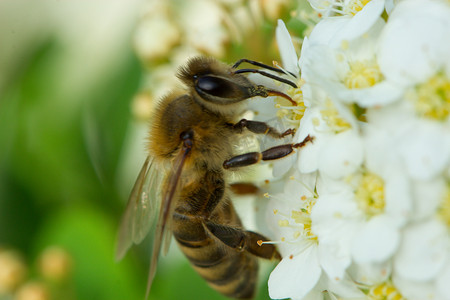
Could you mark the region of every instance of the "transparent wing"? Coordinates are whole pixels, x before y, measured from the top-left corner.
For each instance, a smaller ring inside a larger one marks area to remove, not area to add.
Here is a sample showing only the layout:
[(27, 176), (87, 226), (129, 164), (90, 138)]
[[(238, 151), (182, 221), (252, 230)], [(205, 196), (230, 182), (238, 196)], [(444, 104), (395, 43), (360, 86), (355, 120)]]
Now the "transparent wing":
[(164, 240), (165, 246), (165, 253), (167, 250), (171, 235), (171, 217), (173, 214), (175, 206), (175, 199), (179, 190), (181, 174), (187, 157), (191, 149), (189, 148), (182, 147), (173, 162), (170, 172), (165, 182), (161, 205), (158, 217), (158, 222), (156, 226), (155, 235), (153, 243), (149, 274), (147, 287), (146, 298), (148, 297), (150, 290), (156, 271), (157, 262), (161, 249), (161, 245)]
[(134, 185), (129, 198), (125, 212), (122, 219), (119, 231), (116, 253), (116, 259), (121, 260), (129, 248), (134, 244), (140, 243), (145, 237), (156, 222), (157, 216), (159, 212), (161, 201), (161, 190), (160, 186), (162, 182), (164, 173), (160, 166), (156, 164), (151, 157), (147, 157)]

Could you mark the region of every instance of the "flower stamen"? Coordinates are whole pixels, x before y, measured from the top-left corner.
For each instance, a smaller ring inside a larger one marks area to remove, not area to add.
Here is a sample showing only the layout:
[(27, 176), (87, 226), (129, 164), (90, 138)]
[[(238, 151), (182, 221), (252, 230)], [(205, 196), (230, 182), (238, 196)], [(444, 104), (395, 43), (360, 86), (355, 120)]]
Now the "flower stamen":
[(373, 216), (378, 215), (384, 212), (385, 204), (385, 199), (384, 182), (382, 178), (375, 174), (371, 173), (365, 173), (360, 180), (357, 188), (355, 194), (355, 198), (357, 202), (359, 208), (369, 217)]
[(343, 9), (344, 14), (349, 15), (355, 15), (364, 8), (364, 6), (368, 4), (371, 0), (350, 0), (345, 6)]
[(351, 128), (351, 125), (346, 120), (341, 117), (338, 111), (330, 99), (326, 99), (328, 100), (325, 103), (325, 108), (320, 111), (322, 118), (334, 133), (339, 133)]
[(343, 82), (346, 87), (350, 89), (358, 89), (367, 88), (373, 86), (377, 83), (381, 81), (383, 77), (380, 70), (378, 65), (375, 60), (366, 60), (362, 61), (355, 61), (349, 63), (349, 70)]
[(406, 300), (391, 282), (385, 282), (380, 284), (372, 286), (368, 291), (368, 299), (373, 300)]
[(450, 79), (442, 74), (438, 74), (430, 78), (427, 82), (426, 82), (416, 86), (415, 89), (407, 93), (406, 97), (414, 103), (415, 109), (418, 114), (426, 118), (441, 121), (446, 120), (450, 114)]

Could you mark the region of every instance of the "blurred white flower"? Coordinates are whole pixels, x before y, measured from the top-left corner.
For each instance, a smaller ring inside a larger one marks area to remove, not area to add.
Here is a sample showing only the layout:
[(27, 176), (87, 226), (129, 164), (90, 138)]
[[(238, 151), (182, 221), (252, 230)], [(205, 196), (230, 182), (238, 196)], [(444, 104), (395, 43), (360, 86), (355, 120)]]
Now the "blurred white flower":
[[(445, 83), (449, 83), (450, 71), (450, 40), (442, 37), (450, 36), (450, 6), (446, 0), (409, 0), (400, 2), (389, 17), (388, 23), (381, 36), (377, 52), (380, 69), (387, 79), (401, 86), (413, 86), (427, 83), (433, 96), (440, 88), (445, 88)], [(434, 86), (430, 79), (442, 77), (444, 86)], [(435, 102), (430, 101), (429, 106)]]
[(159, 6), (155, 4), (149, 7), (149, 8), (140, 22), (134, 33), (134, 43), (137, 53), (144, 62), (165, 58), (176, 44), (180, 42), (181, 34), (180, 30), (176, 25), (173, 19), (170, 18), (170, 13), (166, 2), (159, 2)]
[(375, 6), (380, 15), (383, 10), (385, 5), (385, 0), (308, 0), (312, 7), (314, 9), (321, 14), (326, 17), (337, 15), (343, 16), (354, 17), (358, 17), (358, 15), (363, 13), (369, 7)]

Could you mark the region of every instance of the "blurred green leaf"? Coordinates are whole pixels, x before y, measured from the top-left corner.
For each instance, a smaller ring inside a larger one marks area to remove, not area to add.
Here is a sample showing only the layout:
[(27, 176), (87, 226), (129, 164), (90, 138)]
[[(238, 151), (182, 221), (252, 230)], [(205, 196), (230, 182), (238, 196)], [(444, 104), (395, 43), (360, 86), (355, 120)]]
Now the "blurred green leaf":
[(38, 234), (35, 246), (36, 253), (48, 245), (55, 245), (62, 246), (72, 255), (74, 263), (74, 279), (77, 290), (76, 300), (88, 300), (92, 299), (103, 300), (143, 299), (144, 292), (142, 289), (144, 280), (135, 272), (136, 268), (127, 260), (117, 264), (114, 259), (114, 254), (116, 231), (117, 224), (96, 206), (86, 205), (77, 205), (59, 211), (49, 216), (42, 228)]

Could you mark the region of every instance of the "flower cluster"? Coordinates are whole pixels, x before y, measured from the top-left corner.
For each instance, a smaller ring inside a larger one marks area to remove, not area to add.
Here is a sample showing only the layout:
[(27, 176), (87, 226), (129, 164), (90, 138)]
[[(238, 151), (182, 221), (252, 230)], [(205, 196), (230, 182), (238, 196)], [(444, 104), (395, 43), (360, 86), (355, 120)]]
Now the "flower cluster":
[(287, 127), (296, 128), (294, 143), (301, 143), (309, 134), (314, 140), (298, 150), (294, 159), (290, 158), (288, 165), (282, 160), (274, 165), (274, 174), (283, 175), (284, 187), (269, 189), (269, 208), (267, 217), (283, 258), (269, 278), (269, 294), (274, 299), (322, 299), (326, 296), (330, 299), (450, 299), (448, 287), (450, 280), (450, 2), (443, 0), (406, 0), (400, 1), (378, 0), (308, 0), (321, 18), (303, 42), (299, 61), (284, 22), (278, 21), (277, 38), (284, 69), (298, 75), (299, 88), (286, 91), (299, 105), (275, 104), (275, 111)]

